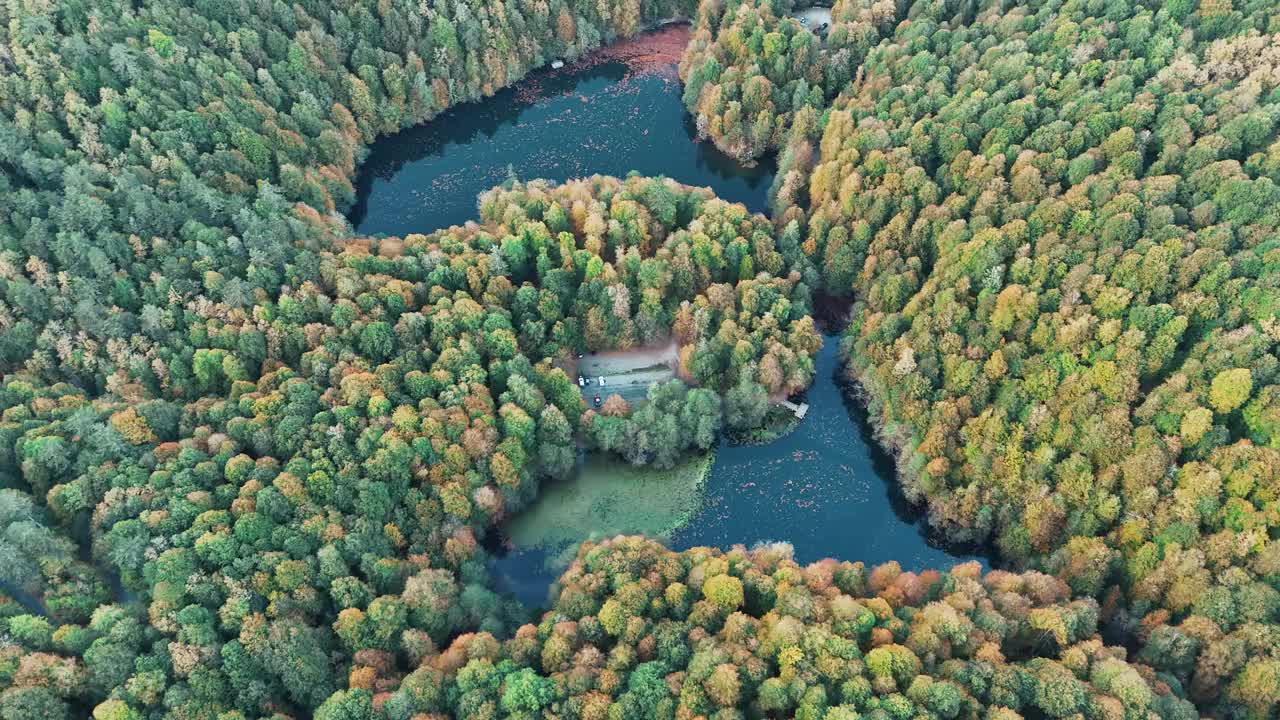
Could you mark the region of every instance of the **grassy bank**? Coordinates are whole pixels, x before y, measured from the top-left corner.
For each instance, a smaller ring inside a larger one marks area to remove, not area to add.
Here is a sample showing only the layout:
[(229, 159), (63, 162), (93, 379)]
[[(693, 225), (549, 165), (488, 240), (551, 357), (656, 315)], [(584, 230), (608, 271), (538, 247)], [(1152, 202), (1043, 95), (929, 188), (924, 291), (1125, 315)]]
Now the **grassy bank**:
[(543, 487), (535, 504), (515, 518), (507, 528), (507, 535), (516, 546), (524, 548), (539, 547), (555, 552), (571, 553), (581, 540), (637, 533), (664, 539), (689, 520), (702, 504), (705, 481), (714, 461), (714, 452), (690, 457), (668, 470), (632, 466), (623, 461), (602, 455), (592, 454), (571, 478)]

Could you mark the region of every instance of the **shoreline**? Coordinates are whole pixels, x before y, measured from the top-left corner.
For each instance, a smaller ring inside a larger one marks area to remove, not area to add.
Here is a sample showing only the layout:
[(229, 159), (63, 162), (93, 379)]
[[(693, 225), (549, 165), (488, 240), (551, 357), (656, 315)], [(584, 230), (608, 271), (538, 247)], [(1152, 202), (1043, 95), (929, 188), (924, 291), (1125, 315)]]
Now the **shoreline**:
[(905, 482), (912, 476), (904, 464), (904, 448), (887, 433), (873, 409), (873, 398), (860, 377), (851, 376), (848, 358), (838, 357), (834, 382), (849, 413), (874, 455), (878, 454), (893, 467), (888, 473), (875, 473), (885, 481), (891, 505), (900, 517), (917, 523), (929, 544), (953, 555), (966, 555), (980, 558), (988, 570), (1009, 569), (995, 544), (988, 538), (980, 540), (970, 538), (958, 539), (950, 536), (945, 528), (935, 525), (927, 498), (922, 496), (917, 500), (907, 493)]

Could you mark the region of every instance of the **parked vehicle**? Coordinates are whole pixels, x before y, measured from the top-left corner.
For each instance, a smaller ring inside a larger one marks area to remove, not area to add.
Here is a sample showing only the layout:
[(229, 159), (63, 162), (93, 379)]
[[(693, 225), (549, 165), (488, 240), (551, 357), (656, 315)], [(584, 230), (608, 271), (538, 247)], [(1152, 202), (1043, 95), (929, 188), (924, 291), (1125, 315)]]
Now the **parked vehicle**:
[(602, 400), (600, 395), (596, 394), (593, 401), (596, 408), (602, 406)]
[(598, 379), (598, 384), (603, 387), (606, 383), (605, 377), (601, 375)]

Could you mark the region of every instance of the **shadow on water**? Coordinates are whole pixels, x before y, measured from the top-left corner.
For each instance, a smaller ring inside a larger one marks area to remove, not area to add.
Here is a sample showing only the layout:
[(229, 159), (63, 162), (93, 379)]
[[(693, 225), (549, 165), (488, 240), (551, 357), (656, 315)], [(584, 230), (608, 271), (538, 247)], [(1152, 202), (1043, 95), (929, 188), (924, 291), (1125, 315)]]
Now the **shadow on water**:
[(0, 594), (7, 595), (25, 610), (27, 614), (44, 617), (48, 614), (39, 598), (35, 595), (12, 583), (5, 581), (0, 581)]
[[(862, 398), (861, 388), (845, 377), (844, 367), (841, 363), (836, 369), (834, 383), (839, 389), (850, 419), (857, 428), (861, 442), (868, 448), (875, 473), (884, 483), (889, 503), (895, 514), (904, 523), (914, 524), (927, 545), (943, 552), (956, 562), (976, 560), (985, 568), (990, 569), (994, 551), (988, 544), (959, 542), (947, 538), (944, 533), (929, 524), (924, 509), (910, 500), (897, 480), (898, 475), (897, 460), (880, 441), (872, 424), (868, 408)], [(934, 569), (948, 566), (951, 562), (945, 562)]]
[[(120, 605), (130, 604), (138, 600), (138, 596), (124, 586), (118, 572), (104, 562), (97, 562), (93, 557), (90, 548), (92, 544), (87, 515), (81, 515), (72, 521), (69, 537), (74, 541), (76, 546), (75, 557), (95, 569), (99, 578), (105, 583), (111, 595), (110, 602)], [(8, 595), (29, 614), (48, 618), (49, 613), (44, 604), (43, 591), (32, 593), (19, 585), (5, 580), (0, 580), (0, 595)]]
[(490, 571), (496, 590), (514, 595), (526, 608), (536, 612), (549, 608), (552, 588), (560, 573), (556, 568), (556, 553), (549, 549), (538, 546), (521, 548), (512, 546), (502, 531), (494, 531), (487, 534), (482, 546), (491, 556)]

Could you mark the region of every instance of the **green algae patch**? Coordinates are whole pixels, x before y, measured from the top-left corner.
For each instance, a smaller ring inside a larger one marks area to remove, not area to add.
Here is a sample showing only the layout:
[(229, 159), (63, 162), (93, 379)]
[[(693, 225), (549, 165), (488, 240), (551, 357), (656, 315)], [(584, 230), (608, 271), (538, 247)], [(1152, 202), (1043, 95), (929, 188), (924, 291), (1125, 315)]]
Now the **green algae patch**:
[(600, 454), (590, 454), (572, 477), (543, 486), (535, 503), (515, 518), (507, 528), (507, 536), (517, 548), (543, 548), (554, 561), (567, 562), (580, 541), (624, 534), (642, 534), (666, 541), (702, 507), (705, 481), (714, 462), (714, 452), (690, 456), (672, 468), (664, 470), (633, 466), (621, 460)]

